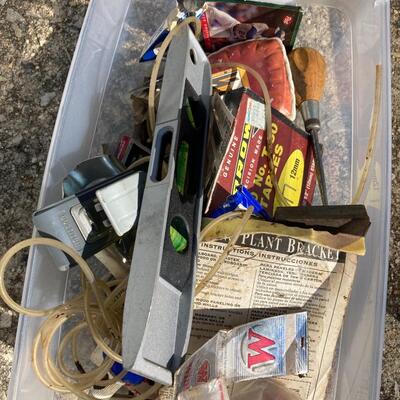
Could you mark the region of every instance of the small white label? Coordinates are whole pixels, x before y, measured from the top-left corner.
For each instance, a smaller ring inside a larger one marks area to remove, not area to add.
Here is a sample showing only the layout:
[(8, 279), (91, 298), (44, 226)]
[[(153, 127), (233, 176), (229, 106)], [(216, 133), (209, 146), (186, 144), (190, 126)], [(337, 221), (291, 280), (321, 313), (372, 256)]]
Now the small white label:
[(248, 101), (246, 118), (246, 122), (255, 127), (256, 128), (264, 130), (265, 128), (265, 105), (262, 103), (253, 99), (249, 98)]

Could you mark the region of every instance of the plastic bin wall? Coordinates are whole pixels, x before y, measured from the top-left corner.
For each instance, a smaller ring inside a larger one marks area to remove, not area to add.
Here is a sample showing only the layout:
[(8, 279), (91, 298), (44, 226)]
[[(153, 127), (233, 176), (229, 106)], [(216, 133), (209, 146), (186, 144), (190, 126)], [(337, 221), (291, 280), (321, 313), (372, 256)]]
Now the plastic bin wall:
[[(374, 96), (375, 64), (383, 64), (383, 97), (378, 140), (365, 200), (372, 222), (372, 226), (367, 239), (368, 254), (359, 260), (359, 266), (343, 330), (338, 372), (336, 400), (360, 400), (377, 399), (379, 395), (385, 307), (389, 233), (391, 162), (390, 50), (389, 1), (355, 0), (319, 1), (275, 1), (284, 4), (298, 4), (305, 6), (318, 4), (339, 9), (348, 17), (351, 31), (351, 58), (342, 62), (351, 64), (350, 81), (347, 89), (351, 96), (352, 154), (352, 189), (355, 190), (366, 151)], [(107, 100), (107, 84), (119, 46), (123, 40), (124, 21), (128, 17), (138, 32), (152, 33), (148, 25), (143, 25), (148, 7), (157, 7), (163, 11), (151, 22), (154, 30), (160, 21), (162, 13), (166, 16), (174, 1), (116, 0), (91, 0), (69, 74), (52, 139), (39, 202), (39, 207), (61, 198), (60, 184), (68, 171), (91, 154), (102, 122), (101, 110)], [(40, 321), (36, 319), (21, 317), (16, 340), (13, 371), (7, 399), (18, 400), (28, 400), (32, 399), (51, 400), (58, 398), (53, 392), (45, 388), (36, 377), (31, 367), (31, 352), (32, 342)], [(23, 303), (30, 307), (51, 307), (63, 301), (66, 295), (68, 274), (57, 271), (45, 250), (32, 250), (28, 262), (23, 299)], [(135, 87), (135, 80), (140, 81), (141, 67), (133, 66), (131, 70), (132, 74), (126, 77), (127, 88)]]

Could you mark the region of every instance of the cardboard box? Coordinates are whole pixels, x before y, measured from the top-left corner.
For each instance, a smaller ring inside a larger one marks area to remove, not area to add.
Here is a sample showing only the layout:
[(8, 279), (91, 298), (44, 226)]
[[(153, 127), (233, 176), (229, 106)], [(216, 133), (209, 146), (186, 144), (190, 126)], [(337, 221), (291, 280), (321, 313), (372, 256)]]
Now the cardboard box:
[[(226, 108), (235, 118), (230, 139), (222, 141), (225, 150), (213, 183), (208, 191), (206, 213), (210, 213), (224, 202), (229, 195), (235, 193), (239, 185), (245, 185), (271, 216), (276, 207), (281, 205), (275, 198), (275, 192), (269, 170), (266, 132), (264, 132), (265, 120), (265, 107), (263, 101), (249, 89), (241, 88), (228, 93), (224, 97)], [(273, 119), (272, 129), (273, 135), (273, 162), (278, 183), (284, 197), (291, 206), (311, 205), (316, 183), (315, 164), (310, 136), (277, 111), (272, 109)], [(230, 119), (216, 115), (215, 120)]]

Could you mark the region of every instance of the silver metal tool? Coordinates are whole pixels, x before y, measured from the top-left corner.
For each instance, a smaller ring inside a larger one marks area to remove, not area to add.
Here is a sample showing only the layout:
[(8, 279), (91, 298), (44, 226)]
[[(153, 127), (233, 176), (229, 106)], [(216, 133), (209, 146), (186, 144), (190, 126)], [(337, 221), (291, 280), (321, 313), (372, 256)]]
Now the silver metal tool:
[[(36, 211), (33, 215), (33, 222), (41, 236), (55, 238), (70, 246), (84, 258), (88, 258), (113, 243), (117, 241), (137, 223), (145, 182), (145, 172), (137, 172), (130, 170), (118, 174), (112, 173), (110, 178), (101, 178), (97, 175), (97, 184), (90, 185), (84, 189), (42, 209)], [(49, 250), (59, 270), (66, 270), (73, 264), (64, 253), (50, 249)], [(74, 186), (67, 185), (68, 189), (73, 190)], [(79, 179), (75, 182), (85, 182)], [(121, 190), (121, 186), (125, 188), (125, 191)]]
[(306, 100), (301, 104), (300, 109), (304, 122), (306, 131), (310, 134), (312, 140), (315, 157), (317, 179), (319, 186), (321, 195), (322, 203), (327, 206), (328, 203), (327, 192), (325, 174), (323, 164), (322, 162), (321, 145), (319, 141), (319, 133), (321, 128), (320, 123), (319, 101), (313, 100)]
[[(180, 364), (186, 351), (190, 334), (195, 276), (195, 268), (202, 208), (203, 182), (203, 169), (208, 130), (209, 105), (211, 97), (211, 72), (208, 60), (191, 30), (187, 27), (181, 30), (173, 40), (169, 48), (161, 91), (150, 163), (139, 221), (125, 303), (123, 320), (122, 353), (124, 368), (164, 384), (172, 384), (172, 374)], [(182, 248), (174, 247), (176, 232), (187, 245)], [(168, 173), (164, 176), (163, 163), (168, 164)]]

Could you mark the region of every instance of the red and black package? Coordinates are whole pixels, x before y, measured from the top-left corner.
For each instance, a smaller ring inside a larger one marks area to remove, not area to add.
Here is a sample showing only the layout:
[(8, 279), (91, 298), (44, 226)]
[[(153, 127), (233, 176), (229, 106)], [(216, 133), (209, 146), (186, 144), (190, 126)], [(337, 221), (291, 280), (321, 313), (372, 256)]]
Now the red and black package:
[(220, 2), (206, 2), (206, 12), (202, 15), (201, 20), (203, 38), (205, 50), (210, 52), (215, 51), (230, 44), (251, 39), (279, 37), (282, 41), (287, 49), (292, 50), (302, 17), (302, 8), (294, 6), (287, 6), (271, 4), (266, 3), (262, 5), (252, 2)]
[[(265, 107), (261, 98), (256, 95), (251, 90), (240, 88), (225, 95), (224, 100), (229, 110), (235, 118), (230, 140), (224, 144), (224, 154), (213, 183), (209, 188), (205, 213), (209, 214), (221, 205), (228, 196), (235, 193), (240, 184), (245, 186), (271, 216), (278, 205), (282, 207), (275, 195), (275, 190), (270, 173), (267, 146), (267, 137), (264, 131), (265, 121)], [(276, 110), (272, 108), (272, 131), (273, 137), (272, 152), (272, 159), (279, 188), (288, 205), (292, 206), (311, 205), (316, 183), (315, 164), (310, 136), (296, 126), (288, 119)]]

